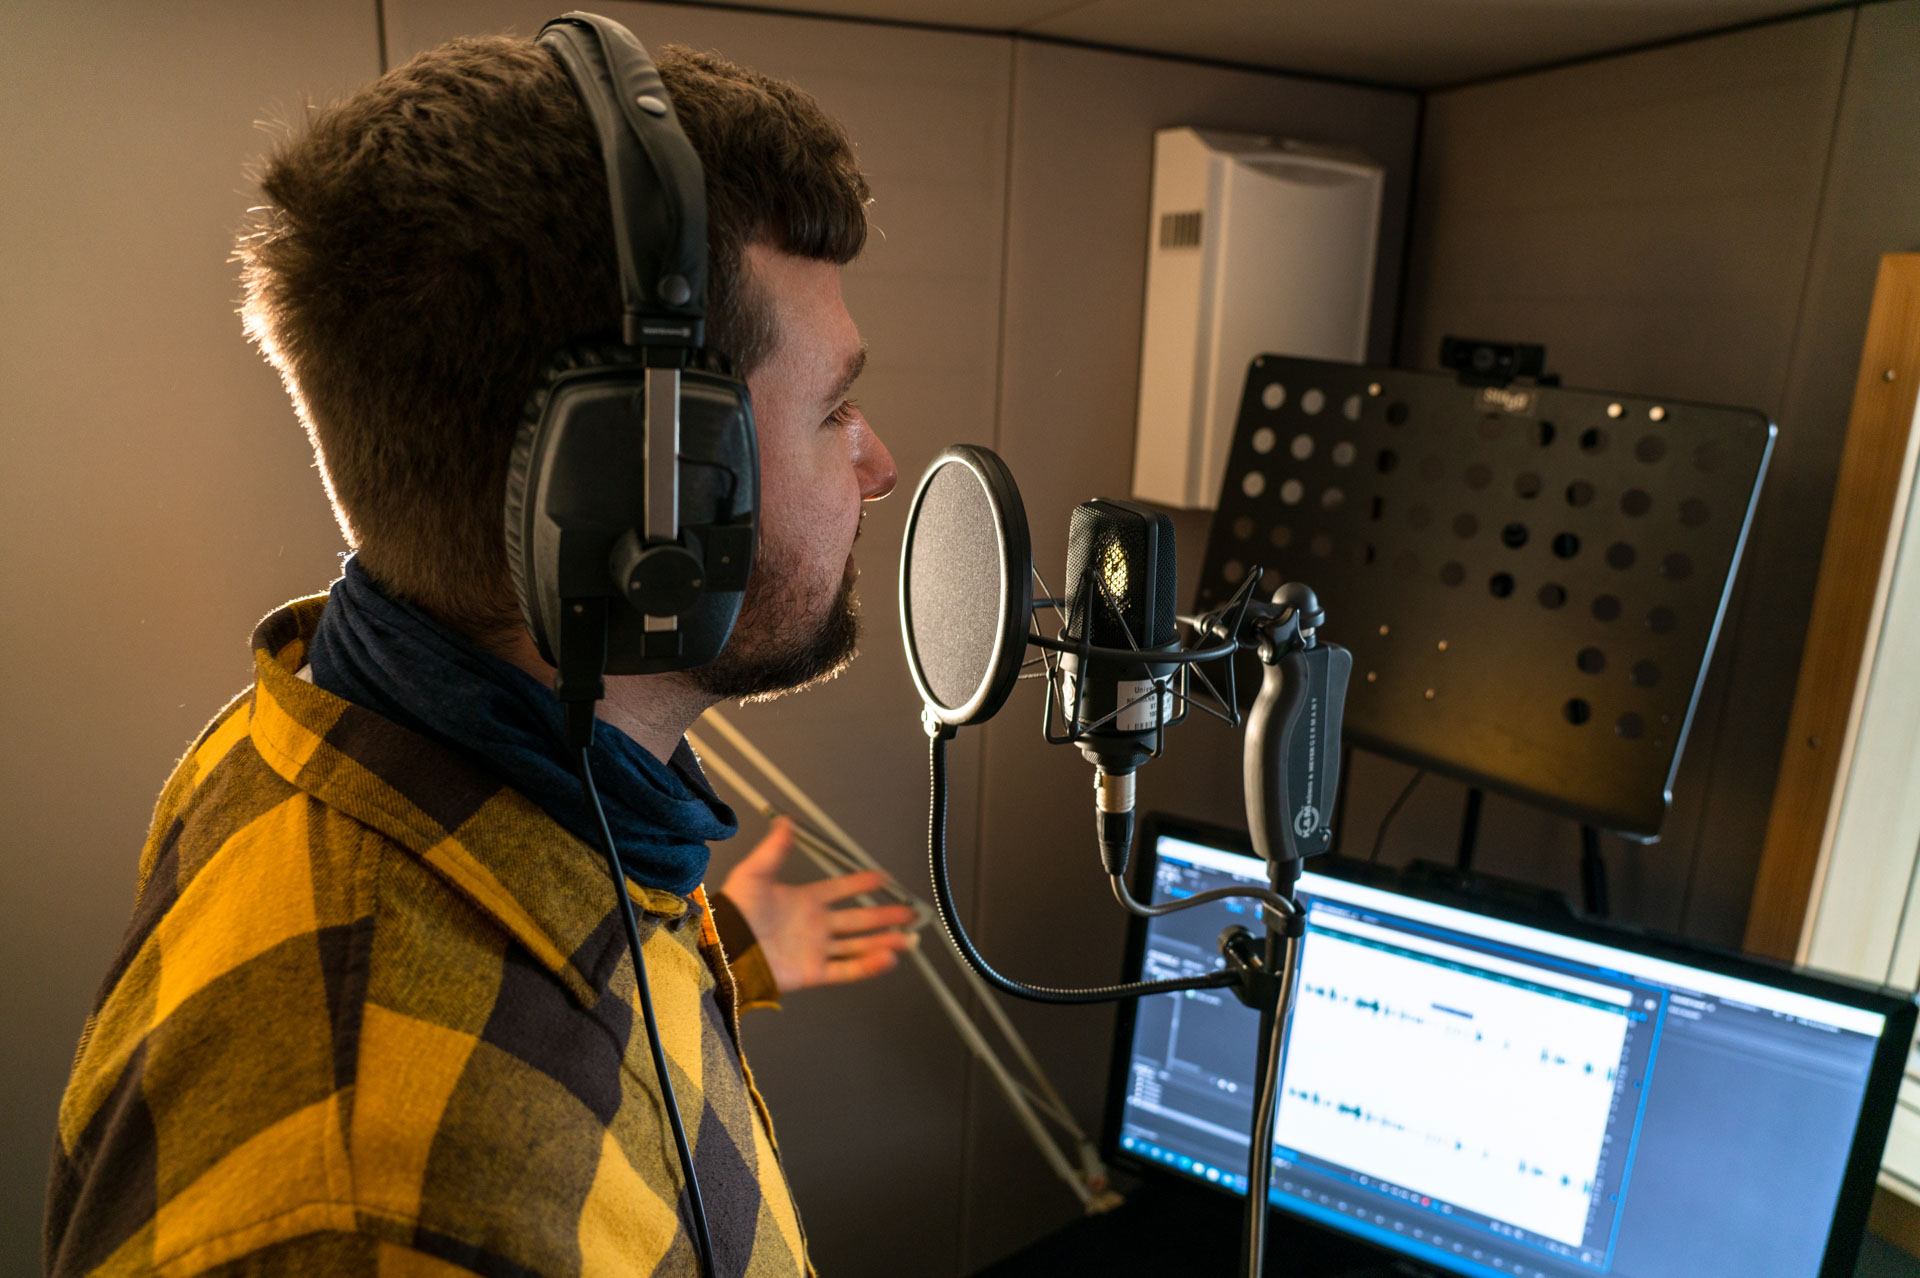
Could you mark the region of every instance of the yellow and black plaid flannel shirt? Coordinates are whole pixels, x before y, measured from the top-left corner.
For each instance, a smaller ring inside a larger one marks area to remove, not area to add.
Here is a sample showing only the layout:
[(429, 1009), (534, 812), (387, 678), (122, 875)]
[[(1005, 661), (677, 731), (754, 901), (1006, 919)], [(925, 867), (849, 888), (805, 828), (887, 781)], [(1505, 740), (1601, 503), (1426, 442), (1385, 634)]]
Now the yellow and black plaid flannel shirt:
[[(661, 1275), (698, 1272), (678, 1197), (680, 1172), (638, 1012), (632, 966), (604, 861), (518, 794), (448, 750), (299, 678), (324, 595), (272, 613), (253, 635), (257, 683), (216, 719), (167, 782), (142, 856), (136, 913), (83, 1034), (61, 1110), (46, 1233), (50, 1274)], [(704, 891), (688, 900), (635, 886), (657, 1020), (703, 1188), (720, 1274), (763, 1278), (812, 1272), (767, 1113), (739, 1051), (738, 1008), (774, 995), (759, 954), (730, 970)]]

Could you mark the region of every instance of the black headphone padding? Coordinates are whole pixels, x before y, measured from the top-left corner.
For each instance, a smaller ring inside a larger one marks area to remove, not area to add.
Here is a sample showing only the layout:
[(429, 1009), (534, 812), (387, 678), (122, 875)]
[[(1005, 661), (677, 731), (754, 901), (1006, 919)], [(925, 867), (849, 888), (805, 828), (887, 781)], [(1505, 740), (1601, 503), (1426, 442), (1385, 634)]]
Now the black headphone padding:
[(586, 368), (617, 367), (643, 368), (640, 351), (609, 343), (563, 347), (552, 354), (540, 369), (522, 409), (508, 463), (504, 498), (504, 536), (507, 561), (520, 611), (543, 656), (551, 660), (551, 642), (536, 606), (536, 566), (532, 551), (532, 530), (528, 526), (536, 451), (548, 406), (557, 383), (567, 374)]

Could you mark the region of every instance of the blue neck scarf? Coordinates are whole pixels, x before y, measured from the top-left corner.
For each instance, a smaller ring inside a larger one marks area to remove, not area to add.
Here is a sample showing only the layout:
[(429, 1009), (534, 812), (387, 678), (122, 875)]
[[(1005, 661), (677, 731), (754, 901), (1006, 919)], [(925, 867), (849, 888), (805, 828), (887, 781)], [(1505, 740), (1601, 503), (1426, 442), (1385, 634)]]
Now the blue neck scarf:
[[(526, 672), (492, 655), (414, 607), (384, 594), (351, 558), (332, 589), (308, 652), (313, 680), (318, 687), (450, 747), (497, 776), (602, 856), (602, 836), (565, 749), (560, 706), (551, 690)], [(729, 839), (738, 829), (734, 813), (713, 792), (684, 741), (664, 764), (624, 733), (603, 722), (597, 725), (590, 757), (593, 775), (623, 868), (635, 882), (685, 896), (702, 882), (709, 860), (708, 841)]]

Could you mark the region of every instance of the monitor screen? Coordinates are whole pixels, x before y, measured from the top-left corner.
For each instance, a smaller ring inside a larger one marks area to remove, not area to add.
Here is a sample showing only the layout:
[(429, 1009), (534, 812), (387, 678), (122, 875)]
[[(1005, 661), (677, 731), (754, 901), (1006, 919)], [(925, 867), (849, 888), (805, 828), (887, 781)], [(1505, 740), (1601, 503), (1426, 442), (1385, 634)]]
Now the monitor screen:
[[(1299, 884), (1308, 924), (1280, 1086), (1271, 1199), (1277, 1206), (1455, 1273), (1552, 1278), (1619, 1273), (1639, 1278), (1810, 1278), (1823, 1272), (1843, 1181), (1853, 1163), (1872, 1078), (1880, 1092), (1897, 1086), (1899, 1052), (1882, 1051), (1890, 1017), (1856, 992), (1850, 1004), (1807, 991), (1821, 982), (1734, 959), (1708, 967), (1659, 955), (1674, 950), (1648, 943), (1629, 948), (1502, 919), (1315, 872)], [(1244, 1195), (1258, 1018), (1229, 991), (1204, 989), (1139, 1001), (1116, 1072), (1118, 1152)], [(1137, 966), (1147, 979), (1194, 973), (1218, 967), (1217, 936), (1233, 920), (1259, 930), (1252, 904), (1229, 901), (1146, 922)], [(1222, 846), (1161, 832), (1154, 847), (1152, 899), (1161, 903), (1233, 882), (1265, 883), (1261, 863)], [(1886, 1096), (1869, 1156), (1876, 1164), (1891, 1099)]]

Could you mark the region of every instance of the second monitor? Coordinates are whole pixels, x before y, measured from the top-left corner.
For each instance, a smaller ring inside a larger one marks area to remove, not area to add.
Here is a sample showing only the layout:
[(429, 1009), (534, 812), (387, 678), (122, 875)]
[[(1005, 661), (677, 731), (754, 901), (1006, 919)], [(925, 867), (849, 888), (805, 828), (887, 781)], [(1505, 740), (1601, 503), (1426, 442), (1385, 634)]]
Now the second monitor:
[[(1332, 865), (1299, 884), (1309, 923), (1281, 1085), (1274, 1151), (1273, 1202), (1282, 1209), (1453, 1273), (1544, 1278), (1620, 1274), (1643, 1278), (1808, 1278), (1851, 1271), (1914, 1022), (1912, 1001), (1881, 991), (1579, 923), (1521, 922), (1360, 882), (1369, 868)], [(1255, 1014), (1223, 990), (1148, 998), (1121, 1019), (1109, 1106), (1109, 1142), (1117, 1159), (1244, 1194), (1253, 1084)], [(1265, 876), (1234, 834), (1154, 819), (1142, 840), (1155, 903)], [(1217, 965), (1216, 935), (1253, 908), (1231, 901), (1137, 924), (1126, 976), (1150, 979), (1191, 973)]]

